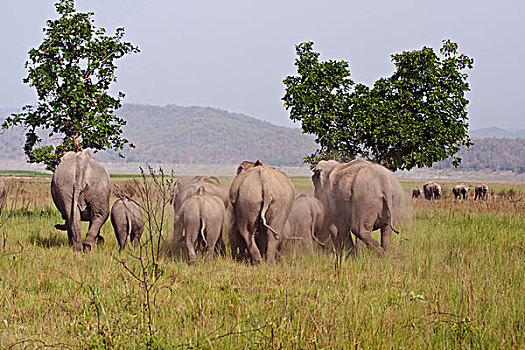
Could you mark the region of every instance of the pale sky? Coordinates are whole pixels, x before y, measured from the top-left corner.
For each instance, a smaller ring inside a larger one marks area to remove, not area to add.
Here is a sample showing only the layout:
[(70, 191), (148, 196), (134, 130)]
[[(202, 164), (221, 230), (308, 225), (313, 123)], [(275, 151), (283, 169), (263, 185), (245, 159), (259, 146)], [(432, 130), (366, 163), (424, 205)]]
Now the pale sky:
[[(321, 53), (321, 59), (343, 59), (349, 62), (353, 80), (371, 86), (377, 78), (390, 75), (394, 69), (390, 59), (390, 54), (431, 46), (438, 52), (442, 39), (451, 39), (459, 44), (459, 50), (474, 58), (474, 69), (469, 72), (469, 117), (471, 129), (495, 126), (512, 130), (525, 129), (525, 1), (451, 0), (432, 1), (416, 0), (321, 1), (299, 0), (232, 1), (118, 0), (76, 0), (77, 11), (94, 11), (95, 26), (105, 27), (111, 35), (115, 27), (126, 27), (125, 40), (139, 46), (142, 53), (128, 56), (117, 62), (118, 89), (126, 93), (125, 103), (139, 103), (159, 105), (174, 104), (185, 106), (209, 106), (242, 113), (280, 125), (293, 126), (281, 100), (284, 93), (283, 78), (295, 72), (295, 45), (305, 41), (314, 41), (314, 50)], [(56, 18), (54, 0), (1, 0), (0, 43), (0, 107), (19, 107), (36, 102), (36, 92), (21, 82), (27, 73), (24, 67), (28, 51), (41, 43), (46, 19)]]

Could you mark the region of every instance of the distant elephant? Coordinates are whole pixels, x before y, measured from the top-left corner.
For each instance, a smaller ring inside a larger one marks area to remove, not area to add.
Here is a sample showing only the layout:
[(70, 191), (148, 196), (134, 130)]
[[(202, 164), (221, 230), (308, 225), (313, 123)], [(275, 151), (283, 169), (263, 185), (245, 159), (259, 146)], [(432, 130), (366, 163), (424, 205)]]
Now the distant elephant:
[[(84, 150), (80, 152), (67, 152), (62, 158), (54, 173), (51, 183), (51, 193), (54, 202), (66, 223), (54, 225), (57, 229), (67, 230), (69, 243), (75, 250), (80, 251), (84, 248), (91, 248), (99, 241), (104, 239), (99, 235), (100, 229), (109, 216), (109, 199), (111, 188), (109, 173), (101, 164), (92, 158), (88, 151)], [(89, 221), (89, 228), (84, 242), (81, 241), (81, 221)]]
[(461, 198), (465, 200), (466, 199), (467, 199), (469, 194), (470, 188), (463, 185), (456, 185), (452, 190), (455, 199)]
[(425, 198), (425, 199), (429, 200), (436, 199), (434, 200), (440, 199), (442, 195), (442, 191), (441, 186), (433, 182), (428, 182), (423, 185), (423, 190)]
[(177, 219), (183, 227), (185, 232), (185, 244), (188, 252), (189, 264), (196, 262), (196, 248), (199, 242), (204, 245), (206, 252), (206, 261), (212, 258), (216, 243), (220, 240), (222, 241), (223, 226), (225, 217), (225, 209), (224, 204), (221, 198), (213, 194), (208, 194), (203, 186), (200, 186), (196, 193), (192, 195), (184, 201), (177, 215)]
[(485, 200), (487, 199), (489, 190), (488, 186), (484, 184), (479, 184), (475, 186), (475, 196), (474, 200), (480, 199)]
[(417, 187), (415, 187), (412, 192), (412, 198), (418, 198), (422, 197), (423, 193), (423, 190), (421, 188)]
[(324, 241), (330, 237), (323, 231), (324, 213), (324, 205), (317, 199), (303, 194), (299, 194), (295, 198), (291, 211), (287, 218), (285, 226), (283, 230), (283, 246), (288, 246), (293, 245), (301, 248), (310, 252), (315, 246), (324, 245)]
[[(325, 206), (325, 220), (327, 225), (334, 224), (337, 229), (337, 234), (334, 242), (339, 251), (346, 248), (353, 252), (354, 244), (350, 235), (350, 231), (380, 255), (389, 249), (392, 233), (396, 219), (400, 213), (402, 207), (407, 206), (404, 190), (392, 172), (377, 164), (364, 160), (359, 159), (343, 164), (333, 160), (319, 162), (314, 169), (312, 180), (314, 184), (314, 194)], [(371, 231), (381, 229), (381, 246), (371, 235)]]
[(6, 201), (7, 196), (7, 192), (5, 184), (1, 176), (0, 179), (0, 214), (1, 214)]
[[(227, 191), (221, 187), (219, 180), (217, 178), (209, 176), (196, 176), (190, 179), (178, 179), (174, 184), (171, 195), (170, 202), (173, 205), (175, 217), (177, 217), (177, 214), (185, 200), (196, 193), (200, 187), (203, 187), (207, 194), (211, 194), (220, 197), (226, 209), (226, 224), (229, 225), (231, 214), (231, 209), (230, 202)], [(174, 222), (173, 236), (175, 241), (178, 241), (182, 239), (182, 224), (176, 219)], [(222, 250), (224, 250), (224, 243), (222, 239), (219, 243)]]
[(229, 236), (233, 257), (242, 258), (244, 253), (244, 249), (248, 250), (253, 264), (258, 264), (262, 259), (262, 255), (266, 255), (268, 264), (275, 262), (282, 237), (282, 231), (293, 204), (295, 195), (294, 185), (287, 175), (271, 167), (267, 166), (259, 159), (250, 167), (239, 172), (232, 182), (229, 192), (229, 197), (233, 206), (234, 222)]
[(111, 222), (121, 251), (125, 248), (128, 239), (128, 237), (135, 247), (139, 246), (141, 236), (144, 230), (144, 223), (140, 206), (134, 201), (128, 198), (124, 197), (117, 200), (113, 205), (111, 212)]

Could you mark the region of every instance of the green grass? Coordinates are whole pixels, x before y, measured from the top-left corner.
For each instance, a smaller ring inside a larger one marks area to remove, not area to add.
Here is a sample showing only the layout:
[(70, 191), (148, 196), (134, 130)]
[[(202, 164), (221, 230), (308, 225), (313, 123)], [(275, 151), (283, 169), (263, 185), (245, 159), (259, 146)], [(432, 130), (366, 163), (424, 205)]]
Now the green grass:
[[(110, 221), (101, 228), (107, 243), (88, 254), (73, 252), (68, 245), (65, 232), (56, 231), (52, 226), (61, 220), (50, 199), (49, 180), (22, 183), (25, 191), (18, 191), (16, 209), (7, 203), (9, 219), (0, 230), (0, 332), (0, 348), (35, 348), (47, 346), (78, 346), (82, 348), (152, 348), (257, 349), (337, 349), (350, 348), (367, 349), (478, 348), (517, 349), (525, 347), (525, 245), (522, 240), (525, 229), (525, 200), (522, 195), (503, 201), (496, 192), (487, 202), (454, 201), (449, 197), (437, 202), (414, 200), (414, 222), (393, 238), (391, 250), (382, 260), (366, 251), (338, 266), (331, 251), (320, 251), (306, 255), (291, 251), (275, 266), (252, 266), (220, 256), (208, 264), (201, 260), (190, 268), (183, 258), (162, 258), (159, 264), (162, 274), (151, 291), (154, 336), (150, 338), (143, 286), (119, 263), (120, 258), (136, 273), (140, 273), (139, 261), (130, 256), (139, 252), (130, 248), (119, 254)], [(297, 178), (294, 182), (299, 192), (311, 194), (313, 188), (309, 179)], [(525, 191), (525, 184), (497, 184), (500, 191), (512, 189), (519, 194)], [(169, 235), (172, 226), (169, 221), (164, 234)], [(15, 187), (14, 180), (7, 179), (8, 186)], [(232, 179), (220, 179), (227, 186)], [(406, 182), (407, 191), (415, 184)], [(41, 198), (29, 200), (32, 195)]]

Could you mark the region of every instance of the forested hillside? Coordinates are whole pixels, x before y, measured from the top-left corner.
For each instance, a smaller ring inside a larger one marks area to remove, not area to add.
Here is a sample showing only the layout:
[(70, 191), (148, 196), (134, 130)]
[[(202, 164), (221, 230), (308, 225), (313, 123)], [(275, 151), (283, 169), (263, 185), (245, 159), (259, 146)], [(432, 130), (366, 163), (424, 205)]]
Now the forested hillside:
[[(467, 149), (460, 150), (460, 155), (462, 162), (459, 168), (461, 170), (486, 170), (503, 171), (507, 170), (521, 173), (525, 173), (525, 138), (509, 139), (504, 139), (487, 138), (483, 139), (473, 139), (474, 145)], [(448, 160), (436, 163), (433, 167), (437, 169), (452, 168), (451, 161)]]
[[(126, 158), (121, 161), (130, 162), (148, 163), (158, 162), (180, 164), (238, 164), (240, 161), (262, 159), (268, 164), (279, 166), (298, 166), (302, 164), (302, 157), (315, 151), (316, 145), (311, 136), (303, 135), (299, 129), (278, 126), (245, 115), (233, 113), (214, 108), (200, 107), (184, 107), (169, 105), (164, 107), (147, 105), (126, 104), (116, 113), (127, 121), (123, 135), (137, 147), (124, 152)], [(21, 130), (11, 130), (1, 135), (0, 158), (12, 158), (23, 157), (23, 146), (24, 138)], [(96, 158), (105, 161), (119, 161), (118, 155), (110, 152), (98, 152)]]
[[(126, 159), (119, 159), (115, 153), (100, 152), (95, 157), (103, 161), (117, 162), (157, 163), (190, 164), (236, 164), (243, 160), (263, 159), (267, 164), (278, 166), (298, 166), (302, 164), (302, 157), (312, 153), (316, 148), (313, 137), (301, 134), (299, 129), (278, 126), (245, 115), (233, 113), (214, 108), (198, 107), (184, 107), (169, 105), (164, 107), (147, 105), (127, 104), (118, 111), (118, 115), (129, 122), (124, 128), (124, 134), (137, 147), (125, 152)], [(525, 138), (473, 138), (474, 145), (467, 149), (461, 151), (461, 170), (510, 170), (516, 172), (525, 172)], [(24, 136), (20, 129), (6, 131), (0, 135), (0, 158), (25, 160), (23, 152)], [(452, 168), (450, 160), (434, 164), (437, 169)], [(17, 111), (4, 109), (0, 111), (1, 116)], [(490, 129), (486, 129), (480, 134), (494, 136)]]

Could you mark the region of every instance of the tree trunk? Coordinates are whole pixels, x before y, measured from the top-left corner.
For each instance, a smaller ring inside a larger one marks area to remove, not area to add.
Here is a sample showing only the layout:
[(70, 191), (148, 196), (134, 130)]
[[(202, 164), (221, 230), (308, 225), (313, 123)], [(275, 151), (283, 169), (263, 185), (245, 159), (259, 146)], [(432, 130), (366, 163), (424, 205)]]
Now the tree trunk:
[(81, 149), (81, 148), (78, 141), (78, 133), (75, 133), (73, 136), (73, 142), (74, 150), (75, 152), (79, 152)]

